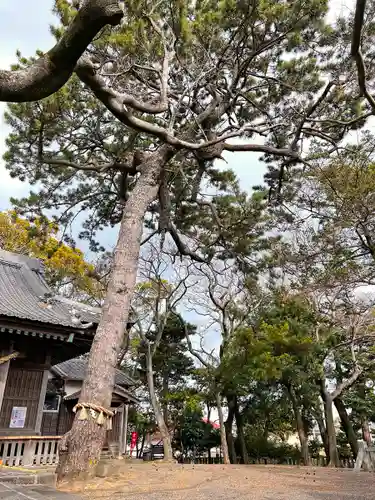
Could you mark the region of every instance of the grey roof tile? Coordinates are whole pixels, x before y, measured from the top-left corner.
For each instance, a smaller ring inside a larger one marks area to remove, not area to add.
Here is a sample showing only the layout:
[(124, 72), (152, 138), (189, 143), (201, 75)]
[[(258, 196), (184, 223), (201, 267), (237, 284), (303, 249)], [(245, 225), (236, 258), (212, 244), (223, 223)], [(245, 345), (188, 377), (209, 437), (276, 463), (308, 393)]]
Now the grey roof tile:
[[(53, 366), (52, 365), (51, 371), (56, 374), (66, 379), (71, 380), (83, 380), (85, 376), (87, 361), (85, 358), (74, 358)], [(133, 386), (137, 383), (128, 375), (124, 372), (120, 370), (116, 369), (115, 380), (115, 384), (121, 386)]]
[[(138, 398), (133, 394), (129, 391), (118, 385), (115, 385), (113, 392), (114, 393), (119, 395), (127, 399), (132, 402), (136, 403), (140, 402)], [(82, 390), (79, 390), (69, 395), (64, 397), (65, 402), (66, 401), (73, 401), (79, 399), (81, 391)]]
[[(96, 308), (61, 297), (54, 295), (44, 279), (43, 264), (37, 259), (5, 251), (0, 249), (0, 316), (24, 319), (44, 323), (80, 328), (80, 323), (98, 323), (100, 316), (100, 309)], [(78, 322), (74, 316), (80, 318)]]

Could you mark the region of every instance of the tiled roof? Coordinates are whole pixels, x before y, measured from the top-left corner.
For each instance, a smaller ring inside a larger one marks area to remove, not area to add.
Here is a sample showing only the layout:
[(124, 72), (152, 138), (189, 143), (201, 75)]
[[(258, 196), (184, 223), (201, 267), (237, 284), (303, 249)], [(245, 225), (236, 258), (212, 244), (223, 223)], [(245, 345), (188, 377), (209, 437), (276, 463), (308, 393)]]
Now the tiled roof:
[(85, 323), (98, 323), (100, 316), (100, 309), (89, 306), (58, 296), (54, 295), (44, 279), (43, 264), (37, 259), (5, 251), (0, 249), (0, 316), (4, 316), (63, 326), (67, 326), (79, 329), (84, 328)]
[[(118, 395), (130, 401), (135, 403), (139, 403), (139, 399), (133, 394), (129, 391), (118, 385), (115, 385), (113, 392), (113, 393)], [(80, 396), (81, 391), (80, 390), (64, 397), (64, 400), (69, 401), (71, 401), (78, 400)]]
[[(83, 380), (85, 376), (87, 360), (84, 358), (74, 358), (56, 365), (51, 368), (51, 371), (56, 374), (65, 379), (72, 380)], [(115, 377), (115, 384), (121, 386), (132, 386), (136, 384), (136, 383), (132, 378), (122, 371), (117, 369)]]

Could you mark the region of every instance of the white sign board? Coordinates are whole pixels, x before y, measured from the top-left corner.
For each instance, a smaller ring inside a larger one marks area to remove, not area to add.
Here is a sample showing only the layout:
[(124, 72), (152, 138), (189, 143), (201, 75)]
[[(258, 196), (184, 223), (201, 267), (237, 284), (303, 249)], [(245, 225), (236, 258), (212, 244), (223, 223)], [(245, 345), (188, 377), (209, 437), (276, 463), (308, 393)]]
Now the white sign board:
[(26, 417), (27, 407), (13, 407), (12, 410), (10, 423), (9, 427), (12, 428), (24, 428), (25, 424)]

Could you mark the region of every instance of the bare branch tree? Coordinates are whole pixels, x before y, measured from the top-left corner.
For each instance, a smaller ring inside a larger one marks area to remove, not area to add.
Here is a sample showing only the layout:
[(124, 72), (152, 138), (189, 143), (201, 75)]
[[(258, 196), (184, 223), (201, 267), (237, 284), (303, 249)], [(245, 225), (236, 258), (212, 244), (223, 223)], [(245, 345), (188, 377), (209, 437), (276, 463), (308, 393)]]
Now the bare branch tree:
[(171, 434), (159, 400), (155, 386), (153, 360), (163, 339), (165, 328), (170, 317), (177, 314), (177, 308), (181, 303), (187, 292), (189, 274), (184, 272), (180, 274), (175, 272), (174, 281), (168, 280), (164, 277), (168, 272), (171, 264), (170, 259), (161, 252), (159, 248), (149, 243), (148, 252), (142, 255), (139, 272), (141, 281), (139, 287), (134, 296), (133, 307), (137, 316), (136, 331), (140, 339), (140, 351), (144, 354), (146, 361), (146, 374), (151, 404), (154, 411), (155, 417), (163, 440), (164, 450), (164, 458), (170, 461), (173, 457), (171, 439)]

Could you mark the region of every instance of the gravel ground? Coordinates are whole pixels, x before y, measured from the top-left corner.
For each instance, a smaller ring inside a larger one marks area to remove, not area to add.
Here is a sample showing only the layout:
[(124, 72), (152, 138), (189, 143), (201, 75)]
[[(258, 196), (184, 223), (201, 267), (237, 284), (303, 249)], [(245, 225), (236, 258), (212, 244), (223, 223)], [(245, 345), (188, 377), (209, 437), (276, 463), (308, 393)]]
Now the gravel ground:
[(83, 487), (71, 485), (63, 489), (80, 495), (86, 500), (126, 500), (204, 500), (295, 500), (375, 500), (375, 473), (358, 473), (351, 470), (334, 470), (319, 468), (307, 468), (276, 466), (267, 466), (175, 465), (155, 463), (125, 463), (120, 473), (115, 476), (102, 479), (97, 478)]

